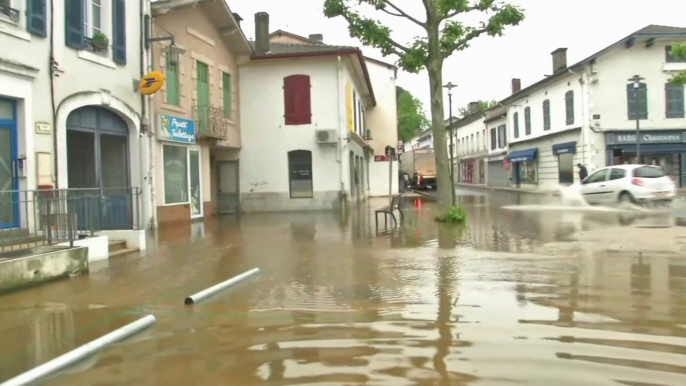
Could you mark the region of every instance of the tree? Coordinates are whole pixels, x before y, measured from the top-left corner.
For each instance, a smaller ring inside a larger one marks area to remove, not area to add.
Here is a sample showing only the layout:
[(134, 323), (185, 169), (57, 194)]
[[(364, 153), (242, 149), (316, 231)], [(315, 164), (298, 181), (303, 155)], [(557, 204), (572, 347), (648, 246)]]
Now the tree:
[[(484, 101), (478, 100), (479, 110), (483, 112), (499, 105), (499, 102), (495, 100), (485, 101)], [(469, 106), (466, 107), (458, 108), (458, 115), (460, 118), (464, 118), (468, 115), (470, 115)]]
[(411, 139), (421, 131), (427, 128), (429, 124), (424, 112), (422, 103), (408, 91), (398, 86), (396, 87), (398, 122), (398, 132), (399, 138), (403, 141), (408, 141)]
[[(429, 77), (431, 118), (437, 170), (438, 188), (437, 196), (439, 213), (446, 213), (451, 206), (453, 187), (450, 180), (450, 172), (446, 142), (446, 129), (444, 123), (442, 77), (443, 61), (457, 51), (461, 51), (469, 47), (470, 42), (481, 35), (502, 36), (503, 30), (508, 26), (518, 25), (524, 18), (523, 11), (519, 7), (494, 0), (421, 0), (426, 13), (424, 21), (416, 18), (397, 6), (395, 0), (324, 0), (324, 13), (327, 18), (342, 17), (348, 22), (350, 36), (359, 39), (363, 45), (379, 49), (384, 56), (395, 55), (399, 58), (397, 63), (400, 68), (411, 73), (416, 73), (425, 68)], [(391, 29), (380, 22), (362, 15), (352, 7), (356, 5), (366, 5), (374, 7), (378, 11), (400, 18), (421, 28), (425, 36), (418, 36), (410, 44), (404, 45), (391, 37)], [(472, 19), (475, 14), (484, 16), (485, 20), (475, 26), (456, 20), (457, 16)]]
[[(677, 45), (673, 47), (670, 53), (672, 56), (686, 59), (686, 43), (681, 45)], [(686, 70), (685, 70), (673, 75), (670, 81), (674, 84), (681, 85), (686, 85)]]

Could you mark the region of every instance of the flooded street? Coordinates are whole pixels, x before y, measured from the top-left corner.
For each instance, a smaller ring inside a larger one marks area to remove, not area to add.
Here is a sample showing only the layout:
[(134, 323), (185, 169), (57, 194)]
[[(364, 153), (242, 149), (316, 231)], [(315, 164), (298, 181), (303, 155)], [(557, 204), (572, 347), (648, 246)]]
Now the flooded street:
[[(564, 207), (557, 198), (501, 192), (462, 192), (459, 199), (470, 216), (466, 227), (439, 227), (433, 220), (436, 204), (406, 199), (404, 228), (399, 232), (375, 234), (374, 209), (388, 204), (386, 199), (376, 199), (343, 217), (328, 213), (266, 214), (216, 218), (209, 223), (160, 230), (145, 255), (130, 255), (92, 266), (88, 275), (0, 297), (0, 383), (151, 312), (159, 319), (154, 327), (40, 384), (44, 385), (512, 385), (685, 385), (686, 377), (686, 231), (674, 210), (644, 211)], [(257, 266), (262, 275), (196, 306), (184, 306), (185, 297)]]

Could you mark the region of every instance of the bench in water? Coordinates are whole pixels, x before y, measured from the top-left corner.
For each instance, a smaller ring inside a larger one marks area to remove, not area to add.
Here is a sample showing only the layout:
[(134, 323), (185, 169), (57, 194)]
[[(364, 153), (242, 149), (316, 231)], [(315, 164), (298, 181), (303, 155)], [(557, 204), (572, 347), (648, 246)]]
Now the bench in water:
[(389, 206), (376, 210), (375, 213), (376, 229), (378, 233), (378, 215), (383, 213), (384, 217), (385, 230), (388, 228), (388, 217), (390, 216), (393, 221), (393, 226), (399, 226), (397, 219), (394, 212), (397, 210), (399, 213), (401, 222), (403, 221), (404, 215), (400, 205), (401, 194), (393, 195), (390, 206)]

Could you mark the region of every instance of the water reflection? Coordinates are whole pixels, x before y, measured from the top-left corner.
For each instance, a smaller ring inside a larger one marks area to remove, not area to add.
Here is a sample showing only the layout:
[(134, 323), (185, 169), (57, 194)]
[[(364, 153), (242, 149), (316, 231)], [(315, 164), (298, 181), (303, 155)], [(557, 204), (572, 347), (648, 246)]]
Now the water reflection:
[[(506, 210), (503, 206), (537, 204), (532, 196), (464, 194), (459, 197), (469, 216), (468, 226), (439, 226), (434, 222), (435, 204), (408, 199), (404, 203), (406, 219), (401, 228), (376, 235), (372, 210), (388, 204), (386, 199), (371, 200), (368, 206), (353, 206), (345, 213), (290, 213), (218, 218), (181, 229), (159, 229), (146, 256), (110, 260), (109, 265), (86, 276), (0, 298), (0, 380), (4, 380), (149, 312), (158, 316), (158, 325), (145, 336), (108, 349), (87, 363), (46, 381), (47, 385), (81, 385), (360, 384), (389, 385), (552, 384), (686, 384), (686, 258), (628, 249), (612, 253), (586, 247), (578, 238), (579, 233), (645, 224), (646, 219), (626, 214)], [(254, 267), (261, 267), (262, 277), (199, 306), (188, 308), (181, 303), (184, 296)]]

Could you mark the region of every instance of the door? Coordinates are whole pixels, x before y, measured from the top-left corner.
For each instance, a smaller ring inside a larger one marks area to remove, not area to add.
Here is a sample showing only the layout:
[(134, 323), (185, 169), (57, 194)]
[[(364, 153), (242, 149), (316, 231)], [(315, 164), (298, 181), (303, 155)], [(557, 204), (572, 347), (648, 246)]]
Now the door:
[(18, 200), (16, 168), (17, 153), (16, 144), (16, 101), (5, 99), (0, 99), (0, 229), (9, 228), (13, 228), (18, 226)]
[(203, 217), (203, 203), (201, 181), (201, 158), (199, 150), (189, 150), (189, 184), (190, 202), (191, 218)]
[(595, 204), (607, 203), (611, 190), (608, 186), (608, 169), (602, 169), (590, 175), (582, 184), (581, 191), (584, 198), (588, 203)]
[(198, 107), (197, 105), (198, 117), (198, 132), (202, 134), (207, 134), (209, 129), (209, 101), (210, 97), (209, 92), (209, 73), (207, 64), (197, 61), (196, 76), (197, 74), (197, 99)]
[(218, 185), (217, 200), (218, 214), (237, 214), (239, 210), (239, 170), (237, 161), (225, 161), (219, 162)]

